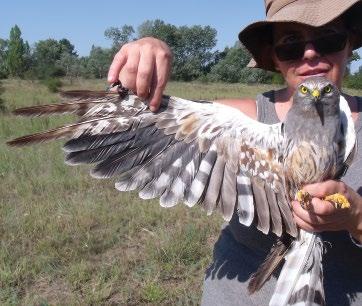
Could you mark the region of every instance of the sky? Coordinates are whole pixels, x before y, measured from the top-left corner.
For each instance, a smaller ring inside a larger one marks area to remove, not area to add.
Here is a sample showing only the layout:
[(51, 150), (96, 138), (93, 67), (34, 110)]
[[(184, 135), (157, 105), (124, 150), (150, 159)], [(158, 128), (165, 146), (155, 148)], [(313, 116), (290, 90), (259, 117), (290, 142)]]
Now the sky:
[[(209, 25), (217, 30), (217, 44), (216, 49), (222, 50), (227, 46), (233, 46), (237, 40), (237, 36), (240, 30), (251, 22), (264, 19), (264, 0), (245, 0), (241, 1), (227, 0), (218, 1), (204, 0), (184, 0), (180, 1), (162, 0), (131, 0), (123, 1), (61, 0), (57, 1), (45, 0), (4, 0), (1, 6), (0, 15), (0, 38), (8, 38), (10, 29), (16, 24), (20, 27), (23, 39), (28, 41), (31, 46), (37, 41), (49, 38), (59, 39), (66, 38), (74, 45), (79, 55), (88, 55), (92, 45), (110, 48), (111, 42), (104, 37), (104, 31), (110, 27), (120, 27), (125, 24), (132, 25), (135, 29), (145, 21), (159, 19), (176, 26)], [(361, 60), (352, 66), (353, 72), (362, 64)], [(362, 52), (358, 51), (362, 57)]]

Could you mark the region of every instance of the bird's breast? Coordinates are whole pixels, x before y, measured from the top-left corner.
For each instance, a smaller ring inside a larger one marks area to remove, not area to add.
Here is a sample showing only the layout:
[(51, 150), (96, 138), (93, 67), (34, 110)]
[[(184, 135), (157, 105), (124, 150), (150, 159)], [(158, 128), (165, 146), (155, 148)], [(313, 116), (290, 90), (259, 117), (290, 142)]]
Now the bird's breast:
[(333, 143), (328, 144), (321, 142), (303, 141), (303, 140), (296, 143), (290, 143), (287, 147), (287, 153), (285, 154), (284, 167), (284, 172), (286, 180), (290, 182), (290, 187), (292, 194), (306, 184), (318, 182), (331, 178), (333, 178), (336, 172), (337, 157), (338, 155), (337, 144)]

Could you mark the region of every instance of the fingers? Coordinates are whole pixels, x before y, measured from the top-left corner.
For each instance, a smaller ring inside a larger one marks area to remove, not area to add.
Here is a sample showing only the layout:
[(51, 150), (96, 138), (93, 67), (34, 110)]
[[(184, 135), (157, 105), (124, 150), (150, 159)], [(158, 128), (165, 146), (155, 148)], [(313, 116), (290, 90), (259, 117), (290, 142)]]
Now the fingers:
[[(293, 211), (293, 215), (296, 222), (299, 227), (307, 231), (317, 232), (326, 231), (335, 231), (345, 229), (345, 225), (348, 221), (348, 212), (340, 210), (332, 214), (322, 215), (315, 214), (313, 210), (317, 210), (316, 208), (318, 205), (312, 204), (311, 210), (305, 210), (300, 207), (300, 203), (294, 200), (292, 204)], [(331, 206), (329, 202), (325, 201), (320, 201), (325, 203), (319, 205), (330, 205)]]
[(155, 57), (150, 53), (142, 53), (140, 57), (138, 69), (136, 79), (136, 92), (139, 97), (143, 99), (145, 99), (149, 96), (152, 79), (154, 74), (155, 64)]
[(139, 50), (134, 50), (133, 52), (129, 52), (127, 55), (127, 60), (120, 72), (119, 75), (119, 81), (120, 79), (122, 85), (127, 88), (131, 90), (136, 94), (137, 94), (137, 90), (136, 83), (138, 75), (138, 68), (140, 59), (140, 55)]
[[(326, 231), (348, 230), (353, 236), (358, 238), (362, 237), (362, 199), (360, 195), (354, 191), (344, 183), (340, 181), (329, 180), (325, 182), (307, 185), (302, 188), (306, 191), (313, 197), (309, 210), (304, 210), (298, 201), (293, 201), (292, 203), (293, 215), (298, 226), (307, 231), (317, 232)], [(346, 197), (351, 205), (349, 209), (337, 209), (328, 201), (321, 200), (322, 198), (337, 193), (339, 193)]]
[(130, 89), (141, 98), (149, 100), (150, 109), (153, 111), (157, 110), (160, 104), (163, 92), (167, 83), (171, 69), (172, 55), (171, 51), (167, 45), (163, 42), (153, 38), (147, 37), (137, 41), (125, 44), (116, 55), (110, 67), (108, 77), (108, 81), (112, 83), (119, 79), (124, 87)]
[(322, 200), (314, 197), (311, 202), (309, 207), (308, 210), (304, 209), (300, 204), (299, 202), (295, 201), (292, 202), (294, 203), (298, 203), (292, 208), (297, 212), (301, 214), (307, 214), (305, 213), (321, 216), (325, 216), (332, 215), (335, 213), (337, 209), (335, 207), (331, 202)]
[(108, 75), (107, 79), (109, 83), (113, 83), (119, 80), (119, 74), (120, 72), (127, 60), (127, 57), (125, 53), (121, 49), (115, 56), (111, 65), (109, 69)]
[(167, 84), (167, 81), (169, 77), (171, 66), (171, 59), (168, 55), (163, 53), (158, 56), (156, 60), (156, 68), (153, 77), (153, 81), (151, 87), (149, 99), (149, 103), (151, 111), (156, 111), (160, 104), (163, 92)]
[(330, 180), (325, 182), (307, 185), (302, 189), (308, 192), (312, 197), (312, 199), (308, 210), (303, 209), (298, 201), (293, 201), (292, 204), (293, 214), (299, 227), (308, 231), (313, 231), (317, 232), (324, 231), (334, 231), (347, 229), (351, 213), (350, 209), (337, 209), (331, 202), (320, 199), (332, 194), (340, 193), (349, 198), (348, 187), (342, 182)]
[(343, 225), (341, 221), (326, 223), (322, 222), (316, 223), (318, 222), (310, 222), (310, 220), (306, 220), (302, 218), (295, 214), (293, 215), (297, 225), (304, 230), (308, 231), (309, 232), (314, 232), (333, 231), (337, 231), (342, 229)]
[(303, 187), (303, 190), (307, 191), (308, 193), (314, 197), (323, 198), (329, 195), (336, 193), (346, 194), (347, 192), (347, 187), (345, 183), (340, 181), (329, 180), (321, 183), (310, 184)]
[(338, 221), (346, 215), (347, 215), (347, 210), (340, 210), (335, 208), (330, 202), (317, 199), (319, 201), (313, 201), (308, 210), (303, 209), (298, 201), (293, 201), (292, 204), (293, 213), (309, 223), (318, 224), (324, 223), (322, 224), (332, 223)]

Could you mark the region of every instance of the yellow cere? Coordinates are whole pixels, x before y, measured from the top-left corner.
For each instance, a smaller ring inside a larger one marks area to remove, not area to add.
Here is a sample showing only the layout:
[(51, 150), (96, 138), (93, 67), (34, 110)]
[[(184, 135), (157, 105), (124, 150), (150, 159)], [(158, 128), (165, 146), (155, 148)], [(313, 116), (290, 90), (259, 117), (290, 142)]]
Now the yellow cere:
[(319, 98), (320, 96), (320, 91), (316, 89), (315, 88), (312, 92), (312, 96), (316, 98)]

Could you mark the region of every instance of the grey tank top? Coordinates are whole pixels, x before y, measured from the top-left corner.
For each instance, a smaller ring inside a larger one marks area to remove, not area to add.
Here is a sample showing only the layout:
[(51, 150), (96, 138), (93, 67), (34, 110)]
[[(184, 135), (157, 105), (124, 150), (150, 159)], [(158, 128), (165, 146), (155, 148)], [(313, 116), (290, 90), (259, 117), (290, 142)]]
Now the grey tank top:
[[(346, 283), (342, 283), (347, 290), (351, 286), (351, 292), (355, 287), (352, 280), (357, 281), (360, 287), (362, 283), (362, 249), (360, 249), (351, 242), (349, 235), (346, 231), (338, 231), (336, 232), (326, 232), (322, 233), (323, 240), (326, 241), (327, 251), (324, 257), (324, 266), (325, 286), (334, 286), (333, 283), (342, 279)], [(229, 224), (229, 227), (236, 241), (255, 251), (266, 255), (277, 238), (274, 234), (265, 235), (260, 232), (255, 226), (247, 227), (240, 224), (235, 213)], [(257, 96), (257, 117), (258, 121), (270, 124), (279, 122), (276, 112), (274, 102), (274, 91), (270, 91)], [(346, 175), (341, 179), (348, 185), (362, 195), (362, 146), (359, 145), (352, 165), (347, 171)], [(357, 98), (359, 115), (355, 125), (358, 143), (362, 145), (362, 102), (362, 98)], [(335, 277), (338, 272), (338, 278)]]

